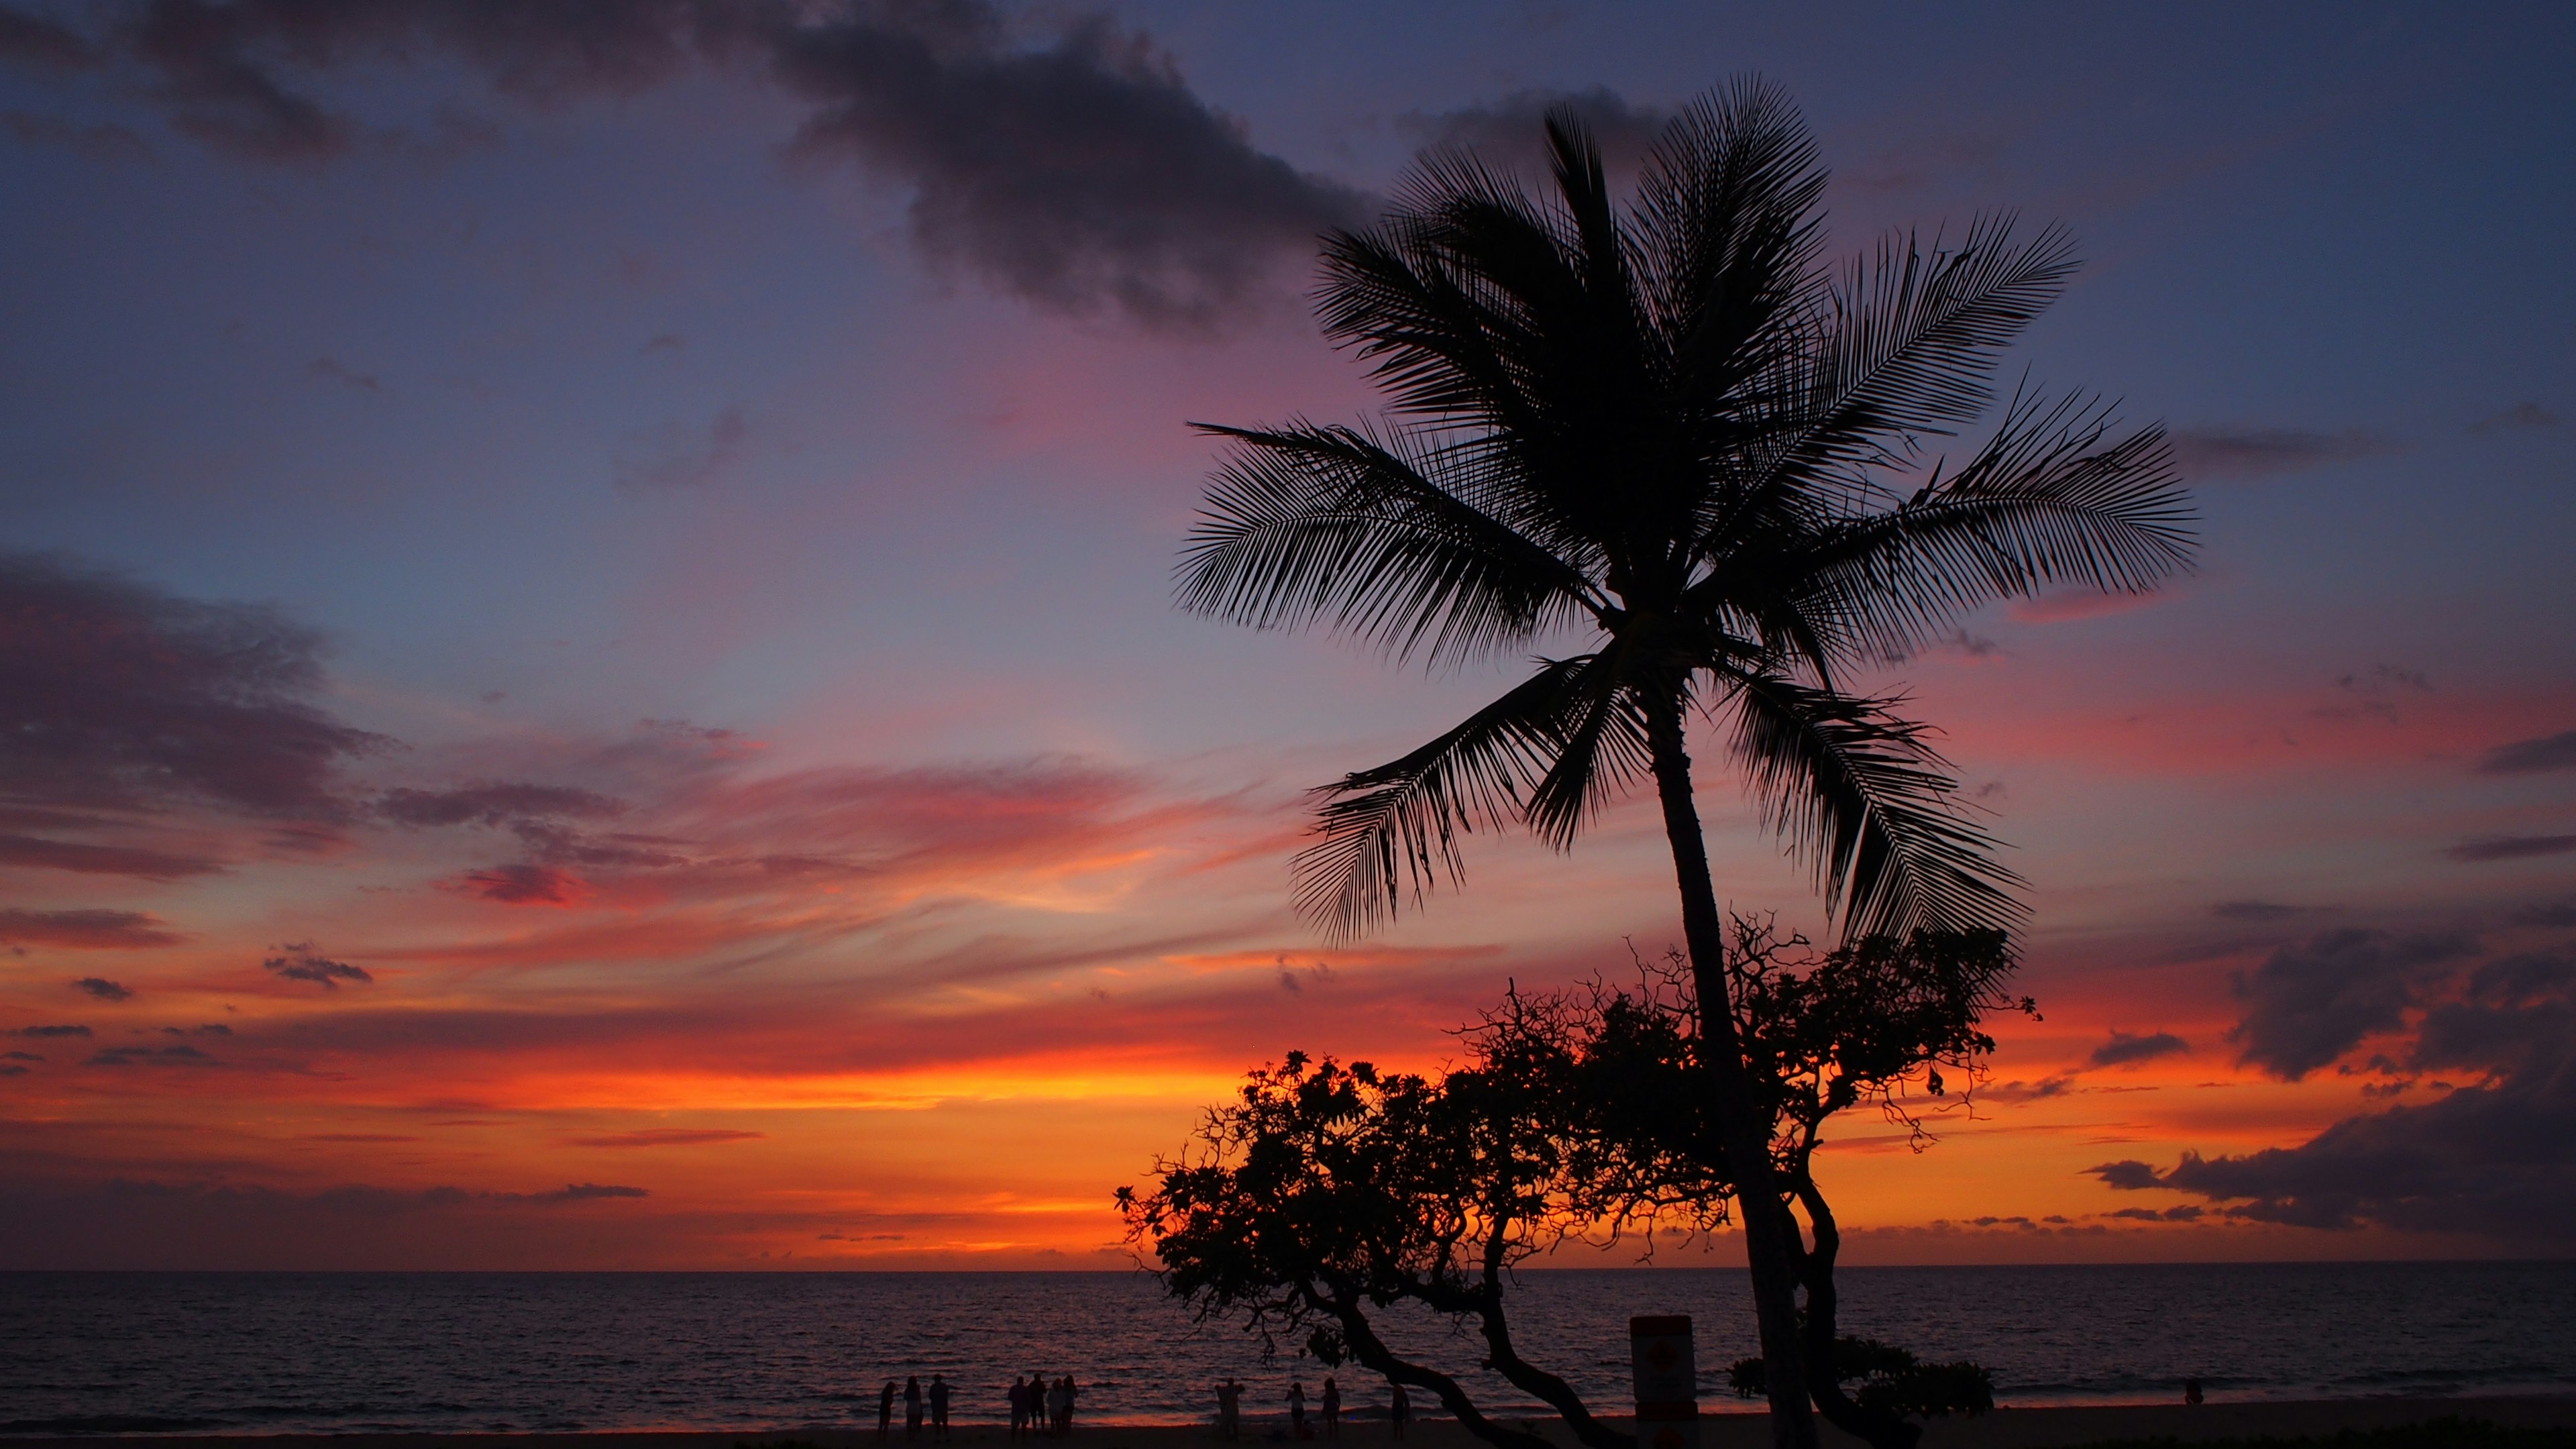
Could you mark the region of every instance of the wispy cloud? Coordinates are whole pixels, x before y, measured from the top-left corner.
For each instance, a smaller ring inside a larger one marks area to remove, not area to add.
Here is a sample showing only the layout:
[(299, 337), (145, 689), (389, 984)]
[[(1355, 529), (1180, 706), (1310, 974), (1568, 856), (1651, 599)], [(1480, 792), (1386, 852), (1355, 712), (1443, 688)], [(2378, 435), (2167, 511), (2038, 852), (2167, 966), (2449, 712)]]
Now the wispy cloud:
[(2523, 740), (2494, 747), (2483, 754), (2474, 767), (2477, 773), (2491, 775), (2524, 775), (2576, 769), (2576, 729), (2551, 735)]
[(0, 944), (38, 945), (81, 950), (132, 950), (164, 947), (178, 944), (182, 938), (166, 929), (159, 919), (147, 913), (97, 909), (42, 911), (0, 908)]
[(2359, 429), (2330, 433), (2281, 428), (2237, 427), (2180, 428), (2171, 434), (2174, 461), (2181, 474), (2189, 480), (2250, 479), (2303, 471), (2339, 463), (2389, 455), (2404, 450), (2406, 445), (2397, 439)]
[(2541, 858), (2576, 853), (2576, 835), (2540, 835), (2501, 834), (2477, 837), (2452, 846), (2445, 853), (2455, 860), (2470, 863), (2486, 863)]
[(2183, 1038), (2168, 1032), (2137, 1035), (2113, 1029), (2105, 1043), (2095, 1048), (2088, 1059), (2090, 1065), (2096, 1068), (2134, 1064), (2170, 1055), (2185, 1054), (2191, 1049)]
[(767, 1134), (756, 1131), (720, 1129), (652, 1129), (564, 1139), (566, 1145), (589, 1148), (633, 1149), (713, 1145), (764, 1139)]
[(2526, 400), (2471, 424), (2470, 431), (2480, 433), (2501, 430), (2512, 430), (2555, 427), (2560, 421), (2555, 414), (2535, 401)]

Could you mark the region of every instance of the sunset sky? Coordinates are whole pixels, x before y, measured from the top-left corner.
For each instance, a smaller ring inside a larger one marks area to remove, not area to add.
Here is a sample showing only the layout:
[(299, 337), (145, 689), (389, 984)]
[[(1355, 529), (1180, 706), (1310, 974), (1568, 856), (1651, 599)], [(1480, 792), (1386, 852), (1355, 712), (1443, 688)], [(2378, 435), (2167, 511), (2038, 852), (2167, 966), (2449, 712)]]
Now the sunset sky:
[[(1868, 684), (1911, 693), (2031, 885), (2024, 989), (2046, 1018), (2008, 1023), (1980, 1107), (1919, 1156), (1876, 1119), (1848, 1121), (1823, 1170), (1863, 1263), (2568, 1254), (2576, 1234), (2576, 283), (2576, 13), (2562, 6), (1966, 7), (940, 3), (5, 0), (0, 40), (0, 1267), (1121, 1267), (1111, 1201), (1248, 1068), (1291, 1048), (1425, 1068), (1455, 1056), (1450, 1030), (1502, 991), (1613, 971), (1678, 939), (1678, 905), (1652, 800), (1619, 807), (1569, 854), (1479, 833), (1467, 882), (1376, 938), (1328, 949), (1288, 905), (1309, 787), (1399, 754), (1499, 690), (1519, 661), (1430, 676), (1321, 635), (1256, 633), (1175, 610), (1171, 570), (1215, 453), (1186, 423), (1366, 417), (1373, 395), (1305, 310), (1318, 230), (1364, 222), (1421, 147), (1449, 142), (1526, 163), (1545, 107), (1572, 99), (1629, 166), (1674, 105), (1753, 70), (1796, 96), (1821, 142), (1837, 251), (2007, 208), (2075, 230), (2088, 265), (2008, 364), (2168, 423), (2200, 516), (2201, 569), (2146, 601), (2053, 597), (1996, 610)], [(1715, 769), (1702, 785), (1722, 899), (1824, 932), (1810, 886)]]

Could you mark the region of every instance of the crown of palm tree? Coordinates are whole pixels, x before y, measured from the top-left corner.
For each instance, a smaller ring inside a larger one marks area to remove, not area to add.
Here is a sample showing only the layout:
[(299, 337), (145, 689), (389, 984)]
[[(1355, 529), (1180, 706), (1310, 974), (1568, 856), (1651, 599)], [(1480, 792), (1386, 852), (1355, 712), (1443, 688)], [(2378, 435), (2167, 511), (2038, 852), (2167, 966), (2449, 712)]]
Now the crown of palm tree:
[(1691, 106), (1668, 125), (1626, 207), (1612, 198), (1597, 148), (1571, 114), (1547, 120), (1553, 193), (1539, 198), (1462, 151), (1425, 157), (1375, 228), (1326, 238), (1318, 310), (1328, 336), (1370, 362), (1390, 412), (1372, 426), (1201, 427), (1231, 441), (1179, 566), (1183, 607), (1265, 628), (1322, 623), (1406, 657), (1462, 662), (1574, 635), (1584, 642), (1420, 750), (1322, 788), (1318, 840), (1296, 861), (1297, 904), (1334, 937), (1370, 930), (1461, 865), (1460, 834), (1515, 819), (1563, 849), (1602, 806), (1660, 768), (1657, 725), (1699, 711), (1725, 727), (1725, 745), (1766, 826), (1808, 865), (1848, 935), (2013, 926), (2023, 910), (1989, 835), (1956, 798), (1956, 777), (1894, 698), (1851, 692), (1849, 675), (1920, 651), (1984, 603), (2062, 585), (2135, 593), (2190, 565), (2192, 515), (2158, 425), (2122, 433), (2102, 402), (2016, 389), (1964, 467), (1924, 469), (1925, 446), (1987, 413), (1998, 355), (2061, 290), (2076, 266), (2070, 236), (2055, 226), (2019, 241), (2009, 213), (1978, 218), (1954, 248), (1902, 234), (1839, 269), (1822, 262), (1824, 174), (1800, 117), (1776, 90), (1749, 80)]

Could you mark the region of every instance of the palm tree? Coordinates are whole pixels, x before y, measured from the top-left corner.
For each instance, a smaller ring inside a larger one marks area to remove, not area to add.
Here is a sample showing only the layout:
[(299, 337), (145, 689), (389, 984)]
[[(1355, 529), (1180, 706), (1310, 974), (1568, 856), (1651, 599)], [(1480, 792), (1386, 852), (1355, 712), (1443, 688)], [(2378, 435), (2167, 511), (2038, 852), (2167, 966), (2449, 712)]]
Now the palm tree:
[(1709, 1063), (1710, 1110), (1738, 1188), (1779, 1445), (1814, 1443), (1798, 1354), (1788, 1217), (1728, 1006), (1722, 930), (1694, 797), (1687, 725), (1707, 717), (1771, 832), (1808, 865), (1848, 936), (2018, 925), (2017, 881), (1955, 796), (1956, 777), (1895, 699), (1854, 692), (1850, 675), (1921, 651), (1986, 602), (2062, 585), (2137, 593), (2190, 564), (2190, 511), (2159, 426), (2119, 434), (2104, 404), (2015, 390), (1990, 436), (1953, 469), (1925, 446), (1987, 413), (1997, 357), (2075, 270), (2071, 239), (2057, 227), (2017, 241), (2011, 216), (1979, 218), (1954, 249), (1892, 236), (1865, 262), (1826, 267), (1819, 204), (1827, 181), (1800, 116), (1777, 89), (1747, 80), (1690, 106), (1660, 136), (1629, 205), (1613, 201), (1597, 147), (1570, 113), (1546, 120), (1554, 194), (1538, 197), (1463, 151), (1426, 156), (1373, 229), (1327, 236), (1317, 311), (1327, 335), (1371, 363), (1390, 414), (1368, 426), (1201, 427), (1230, 441), (1178, 570), (1184, 608), (1265, 628), (1322, 624), (1436, 666), (1572, 643), (1491, 704), (1410, 754), (1324, 787), (1316, 842), (1295, 863), (1297, 903), (1335, 939), (1375, 928), (1461, 866), (1460, 836), (1514, 818), (1562, 849), (1604, 805), (1652, 778), (1674, 858)]

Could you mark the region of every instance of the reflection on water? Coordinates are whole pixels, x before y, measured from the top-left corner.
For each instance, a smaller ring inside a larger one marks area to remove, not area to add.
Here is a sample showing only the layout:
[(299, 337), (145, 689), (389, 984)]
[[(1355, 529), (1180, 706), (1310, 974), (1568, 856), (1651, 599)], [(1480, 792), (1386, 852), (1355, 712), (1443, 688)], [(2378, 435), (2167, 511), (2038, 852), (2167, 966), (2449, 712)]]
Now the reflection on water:
[[(1230, 1372), (1250, 1383), (1246, 1410), (1274, 1411), (1292, 1370), (1316, 1384), (1319, 1368), (1287, 1358), (1264, 1364), (1257, 1344), (1229, 1326), (1193, 1329), (1147, 1278), (1122, 1274), (0, 1274), (0, 1432), (514, 1431), (670, 1427), (750, 1431), (873, 1421), (875, 1386), (888, 1376), (941, 1371), (957, 1386), (960, 1421), (1002, 1418), (1002, 1391), (1018, 1373), (1074, 1374), (1085, 1422), (1189, 1422), (1213, 1411), (1207, 1386)], [(1844, 1272), (1846, 1330), (1991, 1367), (2003, 1403), (2172, 1400), (2184, 1376), (2202, 1377), (2214, 1399), (2576, 1390), (2576, 1263), (1851, 1269)], [(1524, 1274), (1513, 1313), (1523, 1348), (1604, 1405), (1624, 1402), (1628, 1316), (1682, 1311), (1697, 1317), (1705, 1404), (1741, 1408), (1721, 1387), (1725, 1363), (1752, 1350), (1748, 1299), (1737, 1271), (1658, 1269)], [(1474, 1347), (1426, 1321), (1398, 1325), (1390, 1337), (1465, 1373)], [(1383, 1404), (1383, 1386), (1343, 1376), (1363, 1415)], [(1516, 1399), (1497, 1379), (1468, 1374), (1498, 1404)]]

